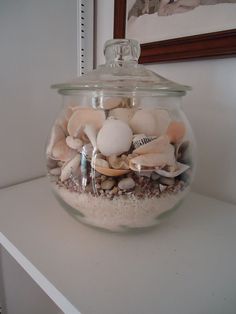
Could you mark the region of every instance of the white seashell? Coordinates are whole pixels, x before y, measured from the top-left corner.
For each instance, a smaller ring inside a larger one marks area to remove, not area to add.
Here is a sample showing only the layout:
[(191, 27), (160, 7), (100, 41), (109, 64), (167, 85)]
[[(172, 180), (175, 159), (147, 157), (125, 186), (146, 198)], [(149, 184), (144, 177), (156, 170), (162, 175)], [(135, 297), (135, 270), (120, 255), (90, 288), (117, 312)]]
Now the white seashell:
[(156, 153), (162, 153), (170, 151), (168, 150), (173, 150), (173, 146), (170, 143), (169, 138), (167, 135), (163, 135), (159, 137), (158, 138), (151, 141), (150, 142), (143, 145), (134, 150), (133, 153), (139, 154)]
[(156, 170), (156, 173), (162, 176), (169, 178), (174, 178), (178, 176), (190, 168), (189, 166), (178, 162), (176, 164), (177, 169), (174, 171), (168, 171), (161, 169)]
[(132, 170), (137, 171), (142, 171), (146, 168), (148, 168), (147, 170), (155, 169), (160, 167), (161, 168), (165, 167), (166, 165), (170, 166), (174, 166), (176, 162), (175, 160), (174, 153), (174, 147), (173, 149), (165, 153), (152, 153), (138, 156), (130, 160), (130, 161), (129, 165)]
[(120, 180), (118, 184), (118, 187), (122, 190), (127, 190), (131, 189), (135, 187), (135, 181), (131, 178), (125, 178), (121, 180)]
[(110, 111), (109, 116), (111, 116), (119, 120), (123, 121), (128, 124), (131, 119), (137, 110), (138, 109), (130, 108), (117, 108)]
[(50, 168), (49, 172), (51, 175), (56, 176), (60, 176), (61, 172), (61, 168), (59, 167), (51, 169)]
[(94, 149), (95, 147), (96, 149), (96, 142), (97, 132), (94, 126), (90, 124), (86, 124), (84, 128), (84, 132), (87, 136), (91, 143)]
[(81, 150), (81, 149), (83, 145), (83, 144), (82, 140), (78, 139), (79, 138), (74, 138), (71, 136), (67, 136), (66, 139), (66, 143), (70, 148), (78, 151)]
[(150, 111), (144, 110), (138, 110), (134, 115), (130, 121), (129, 124), (135, 134), (146, 134), (144, 135), (149, 136), (160, 135), (158, 134), (157, 133), (157, 124), (155, 118), (155, 117)]
[(52, 153), (52, 150), (54, 145), (61, 140), (65, 139), (65, 134), (63, 130), (60, 125), (55, 124), (52, 128), (52, 129), (49, 140), (46, 151), (46, 153), (49, 157)]
[(69, 175), (74, 175), (78, 169), (78, 168), (80, 164), (80, 160), (81, 160), (80, 154), (76, 154), (76, 156), (65, 164), (61, 170), (61, 174), (60, 178), (62, 182), (66, 180), (71, 176)]
[(97, 131), (102, 127), (103, 123), (105, 120), (105, 115), (104, 111), (100, 110), (96, 110), (88, 108), (81, 108), (73, 112), (73, 113), (70, 119), (69, 119), (67, 128), (69, 135), (73, 136), (74, 137), (78, 136), (78, 135), (86, 124), (92, 124)]
[(104, 156), (109, 156), (113, 154), (119, 155), (129, 150), (132, 142), (132, 131), (128, 125), (124, 122), (120, 120), (111, 119), (107, 120), (106, 120), (103, 126), (100, 130), (97, 136), (97, 147), (101, 152)]
[(109, 190), (113, 188), (115, 184), (115, 181), (113, 180), (108, 180), (110, 179), (103, 181), (101, 184), (101, 188), (107, 190)]
[(94, 160), (92, 162), (92, 167), (96, 169), (98, 167), (105, 168), (109, 168), (109, 164), (106, 160), (98, 158), (94, 158)]
[(77, 151), (73, 150), (67, 146), (65, 139), (64, 139), (62, 140), (61, 140), (54, 145), (52, 151), (51, 158), (57, 160), (63, 161), (67, 161), (71, 159), (75, 156), (76, 152)]
[(159, 186), (160, 192), (164, 192), (167, 188), (167, 186), (165, 185), (159, 184)]

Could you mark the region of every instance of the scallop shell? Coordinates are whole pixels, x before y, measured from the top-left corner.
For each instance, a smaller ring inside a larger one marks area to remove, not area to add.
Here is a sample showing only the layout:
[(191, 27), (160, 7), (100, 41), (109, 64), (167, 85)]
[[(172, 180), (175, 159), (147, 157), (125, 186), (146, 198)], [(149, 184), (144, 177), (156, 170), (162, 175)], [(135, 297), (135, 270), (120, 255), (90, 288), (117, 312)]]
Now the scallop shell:
[(65, 164), (61, 170), (61, 174), (60, 178), (62, 182), (66, 180), (71, 176), (69, 175), (74, 175), (78, 169), (80, 164), (80, 160), (81, 160), (80, 154), (76, 154), (73, 159), (72, 159)]
[(162, 176), (170, 178), (174, 178), (178, 176), (190, 168), (189, 166), (178, 162), (176, 164), (177, 169), (174, 171), (168, 171), (161, 169), (156, 170), (156, 174), (157, 173)]
[(71, 159), (75, 156), (76, 152), (77, 151), (73, 150), (67, 146), (65, 139), (64, 139), (62, 140), (61, 140), (54, 145), (52, 151), (51, 158), (57, 160), (63, 161), (67, 161)]
[(111, 119), (107, 119), (109, 120), (106, 120), (103, 126), (100, 130), (97, 136), (97, 147), (104, 156), (109, 156), (113, 154), (118, 155), (119, 155), (129, 150), (132, 142), (132, 135), (133, 137), (132, 131), (128, 125), (124, 122), (120, 120)]
[(65, 139), (65, 134), (63, 130), (60, 125), (55, 124), (52, 128), (52, 130), (50, 136), (49, 142), (46, 151), (46, 153), (49, 157), (52, 154), (53, 146), (58, 142)]
[(173, 147), (170, 143), (169, 138), (167, 135), (163, 135), (159, 137), (158, 138), (151, 141), (150, 142), (143, 145), (134, 150), (133, 153), (139, 154), (139, 155), (151, 153), (162, 153), (167, 152), (173, 149)]
[(96, 110), (88, 108), (81, 108), (73, 112), (73, 113), (70, 119), (69, 119), (67, 128), (69, 135), (73, 136), (74, 137), (78, 136), (78, 132), (80, 132), (86, 124), (92, 124), (97, 131), (102, 127), (103, 123), (105, 120), (105, 115), (104, 111), (100, 110)]
[(113, 117), (119, 120), (126, 122), (128, 124), (131, 119), (134, 115), (137, 110), (138, 109), (130, 108), (117, 108), (112, 110), (111, 110), (109, 114), (109, 117)]
[(140, 155), (130, 160), (129, 165), (130, 168), (135, 171), (142, 171), (146, 169), (147, 170), (155, 169), (160, 167), (161, 168), (162, 168), (167, 165), (170, 166), (174, 166), (176, 162), (175, 160), (174, 153), (174, 147), (173, 149), (165, 153), (153, 153), (142, 155)]
[(171, 144), (172, 143), (177, 143), (181, 141), (181, 140), (184, 136), (186, 132), (186, 130), (185, 126), (183, 122), (176, 121), (172, 121), (169, 125), (167, 130), (166, 133), (169, 136)]

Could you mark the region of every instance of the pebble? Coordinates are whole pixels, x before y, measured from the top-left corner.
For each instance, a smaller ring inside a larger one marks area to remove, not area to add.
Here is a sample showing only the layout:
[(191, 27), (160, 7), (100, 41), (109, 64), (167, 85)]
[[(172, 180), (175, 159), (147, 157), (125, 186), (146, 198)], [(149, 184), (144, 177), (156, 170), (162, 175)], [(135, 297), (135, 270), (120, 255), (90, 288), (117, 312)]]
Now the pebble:
[(156, 173), (154, 171), (151, 176), (151, 179), (155, 181), (159, 179), (160, 177), (161, 176)]
[(127, 178), (120, 180), (120, 182), (118, 183), (118, 187), (122, 190), (127, 190), (132, 189), (135, 185), (135, 181), (131, 178)]
[(112, 192), (114, 195), (117, 194), (118, 190), (119, 189), (115, 186), (112, 190)]
[(101, 177), (100, 177), (102, 182), (106, 180), (106, 176), (105, 175), (101, 175)]
[(101, 188), (105, 190), (109, 190), (114, 187), (115, 183), (115, 181), (113, 180), (108, 180), (110, 179), (103, 181), (101, 184)]
[(51, 169), (49, 172), (50, 174), (56, 176), (60, 176), (61, 172), (61, 168), (59, 167), (57, 168)]
[(160, 180), (159, 180), (161, 184), (165, 185), (170, 186), (175, 184), (175, 179), (171, 178), (161, 177)]

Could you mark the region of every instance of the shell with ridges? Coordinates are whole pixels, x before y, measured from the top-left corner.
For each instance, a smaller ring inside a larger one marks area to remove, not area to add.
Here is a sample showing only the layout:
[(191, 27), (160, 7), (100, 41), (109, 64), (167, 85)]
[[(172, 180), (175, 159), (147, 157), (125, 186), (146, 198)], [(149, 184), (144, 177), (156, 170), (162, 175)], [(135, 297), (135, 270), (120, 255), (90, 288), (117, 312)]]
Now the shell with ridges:
[(133, 153), (139, 154), (158, 153), (163, 153), (173, 149), (171, 144), (170, 143), (169, 138), (167, 135), (163, 135), (159, 137), (158, 138), (151, 141), (150, 142), (143, 145), (134, 150)]

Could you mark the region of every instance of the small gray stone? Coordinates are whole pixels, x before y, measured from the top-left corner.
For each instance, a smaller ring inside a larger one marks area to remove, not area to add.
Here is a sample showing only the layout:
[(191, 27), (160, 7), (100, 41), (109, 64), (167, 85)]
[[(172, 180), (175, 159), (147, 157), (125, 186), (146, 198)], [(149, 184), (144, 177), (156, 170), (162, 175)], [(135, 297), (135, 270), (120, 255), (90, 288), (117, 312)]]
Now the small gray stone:
[(132, 189), (135, 185), (135, 181), (131, 178), (125, 178), (119, 181), (121, 182), (118, 183), (118, 187), (122, 190), (127, 190)]
[(108, 179), (108, 180), (103, 181), (101, 184), (101, 188), (105, 190), (109, 190), (112, 189), (115, 184), (115, 181), (113, 180)]

